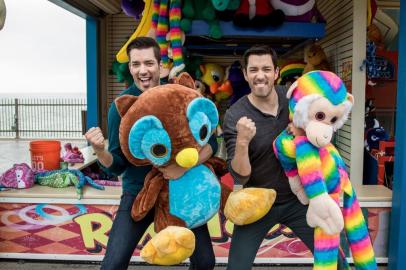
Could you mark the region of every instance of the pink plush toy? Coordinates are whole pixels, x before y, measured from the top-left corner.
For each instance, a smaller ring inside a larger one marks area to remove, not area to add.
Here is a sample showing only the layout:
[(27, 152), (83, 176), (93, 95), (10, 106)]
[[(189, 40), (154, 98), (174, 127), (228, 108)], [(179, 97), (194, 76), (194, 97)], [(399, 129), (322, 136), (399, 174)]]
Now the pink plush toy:
[(12, 168), (9, 169), (0, 176), (0, 189), (3, 188), (19, 188), (17, 189), (29, 188), (33, 186), (34, 184), (34, 173), (29, 166), (25, 163), (20, 163), (22, 164), (14, 164)]
[(275, 9), (281, 10), (284, 13), (286, 21), (295, 22), (325, 22), (325, 20), (321, 14), (318, 10), (316, 6), (316, 0), (270, 0), (272, 7)]

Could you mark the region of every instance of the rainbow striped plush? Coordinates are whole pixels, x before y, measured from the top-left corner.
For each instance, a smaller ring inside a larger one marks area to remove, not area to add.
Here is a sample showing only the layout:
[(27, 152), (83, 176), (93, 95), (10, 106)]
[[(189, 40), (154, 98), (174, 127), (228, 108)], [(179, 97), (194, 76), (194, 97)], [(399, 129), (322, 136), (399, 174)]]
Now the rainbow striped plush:
[[(311, 143), (306, 136), (293, 137), (284, 130), (276, 139), (273, 145), (275, 153), (288, 177), (293, 177), (298, 175), (309, 200), (327, 192), (338, 205), (341, 191), (344, 192), (344, 203), (342, 211), (344, 219), (344, 226), (356, 269), (368, 270), (377, 269), (375, 257), (365, 221), (354, 190), (349, 179), (344, 162), (333, 144), (318, 148)], [(304, 75), (297, 80), (289, 102), (290, 118), (292, 120), (297, 103), (304, 97), (313, 94), (317, 94), (328, 99), (332, 104), (337, 105), (345, 101), (348, 95), (345, 86), (339, 77), (333, 73), (322, 71), (314, 71)], [(337, 259), (340, 255), (344, 260), (344, 267), (350, 269), (340, 246), (340, 234), (330, 235), (323, 232), (321, 228), (315, 228), (314, 269), (337, 269)]]
[[(174, 65), (177, 66), (181, 65), (183, 63), (182, 48), (182, 43), (180, 25), (181, 13), (180, 4), (180, 0), (158, 0), (154, 0), (153, 6), (152, 21), (152, 27), (155, 31), (156, 35), (156, 39), (160, 47), (162, 64), (164, 68), (169, 68), (168, 46), (168, 42), (166, 38), (169, 30), (170, 43), (172, 50)], [(168, 9), (168, 3), (169, 5), (169, 12)]]
[(328, 71), (312, 71), (300, 77), (296, 82), (297, 84), (294, 90), (292, 95), (289, 100), (289, 112), (290, 120), (292, 120), (296, 105), (301, 98), (313, 94), (317, 94), (327, 98), (334, 106), (341, 103), (347, 99), (347, 91), (345, 85), (339, 77), (333, 73)]

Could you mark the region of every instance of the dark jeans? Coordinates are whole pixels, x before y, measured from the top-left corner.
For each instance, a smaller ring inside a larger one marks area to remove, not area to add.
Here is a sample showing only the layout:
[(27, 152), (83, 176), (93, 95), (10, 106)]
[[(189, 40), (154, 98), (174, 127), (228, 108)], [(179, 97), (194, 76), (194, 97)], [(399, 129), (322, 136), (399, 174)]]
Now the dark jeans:
[[(127, 269), (132, 255), (137, 245), (154, 218), (154, 211), (150, 211), (141, 221), (135, 222), (131, 216), (131, 209), (135, 196), (128, 193), (124, 193), (121, 198), (120, 205), (116, 214), (109, 236), (106, 252), (101, 267), (102, 270), (123, 270)], [(196, 247), (194, 252), (190, 258), (190, 270), (210, 270), (214, 268), (215, 264), (215, 257), (207, 225), (204, 225), (192, 230), (194, 232), (196, 240)]]
[(279, 223), (288, 226), (304, 243), (313, 253), (314, 247), (314, 229), (307, 225), (306, 218), (307, 206), (302, 205), (298, 200), (293, 200), (283, 204), (272, 206), (271, 210), (261, 219), (254, 223), (241, 226), (235, 225), (231, 241), (231, 246), (229, 254), (227, 270), (247, 270), (251, 268), (260, 245), (268, 232), (275, 224)]

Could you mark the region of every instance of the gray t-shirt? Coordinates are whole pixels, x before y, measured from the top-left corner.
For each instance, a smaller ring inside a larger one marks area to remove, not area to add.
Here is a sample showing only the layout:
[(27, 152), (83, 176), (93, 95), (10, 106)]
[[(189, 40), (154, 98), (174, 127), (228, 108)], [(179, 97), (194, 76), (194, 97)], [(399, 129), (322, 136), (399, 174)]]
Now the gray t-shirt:
[[(224, 120), (223, 128), (227, 151), (227, 161), (229, 170), (236, 181), (247, 187), (252, 187), (273, 188), (277, 191), (276, 203), (282, 203), (290, 200), (296, 198), (289, 186), (288, 180), (282, 168), (273, 151), (273, 142), (278, 135), (286, 128), (289, 121), (288, 101), (286, 97), (287, 88), (283, 86), (275, 86), (278, 97), (279, 105), (277, 115), (273, 116), (262, 112), (252, 105), (247, 96), (240, 99), (227, 110)], [(238, 174), (231, 168), (231, 161), (234, 157), (236, 140), (237, 137), (236, 124), (243, 115), (254, 121), (256, 126), (256, 134), (249, 144), (249, 157), (251, 164), (251, 174), (245, 177)]]

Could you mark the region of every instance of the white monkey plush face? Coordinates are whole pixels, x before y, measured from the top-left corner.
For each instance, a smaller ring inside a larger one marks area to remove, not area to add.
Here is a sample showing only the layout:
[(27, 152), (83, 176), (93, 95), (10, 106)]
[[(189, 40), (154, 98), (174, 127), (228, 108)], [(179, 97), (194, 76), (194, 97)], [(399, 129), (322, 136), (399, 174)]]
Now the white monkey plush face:
[(314, 71), (305, 74), (296, 81), (289, 89), (287, 95), (289, 99), (289, 104), (290, 118), (293, 122), (294, 126), (304, 129), (307, 137), (311, 143), (317, 147), (322, 147), (330, 143), (333, 133), (344, 125), (347, 119), (353, 104), (353, 99), (352, 95), (348, 94), (344, 84), (336, 74), (326, 71)]

